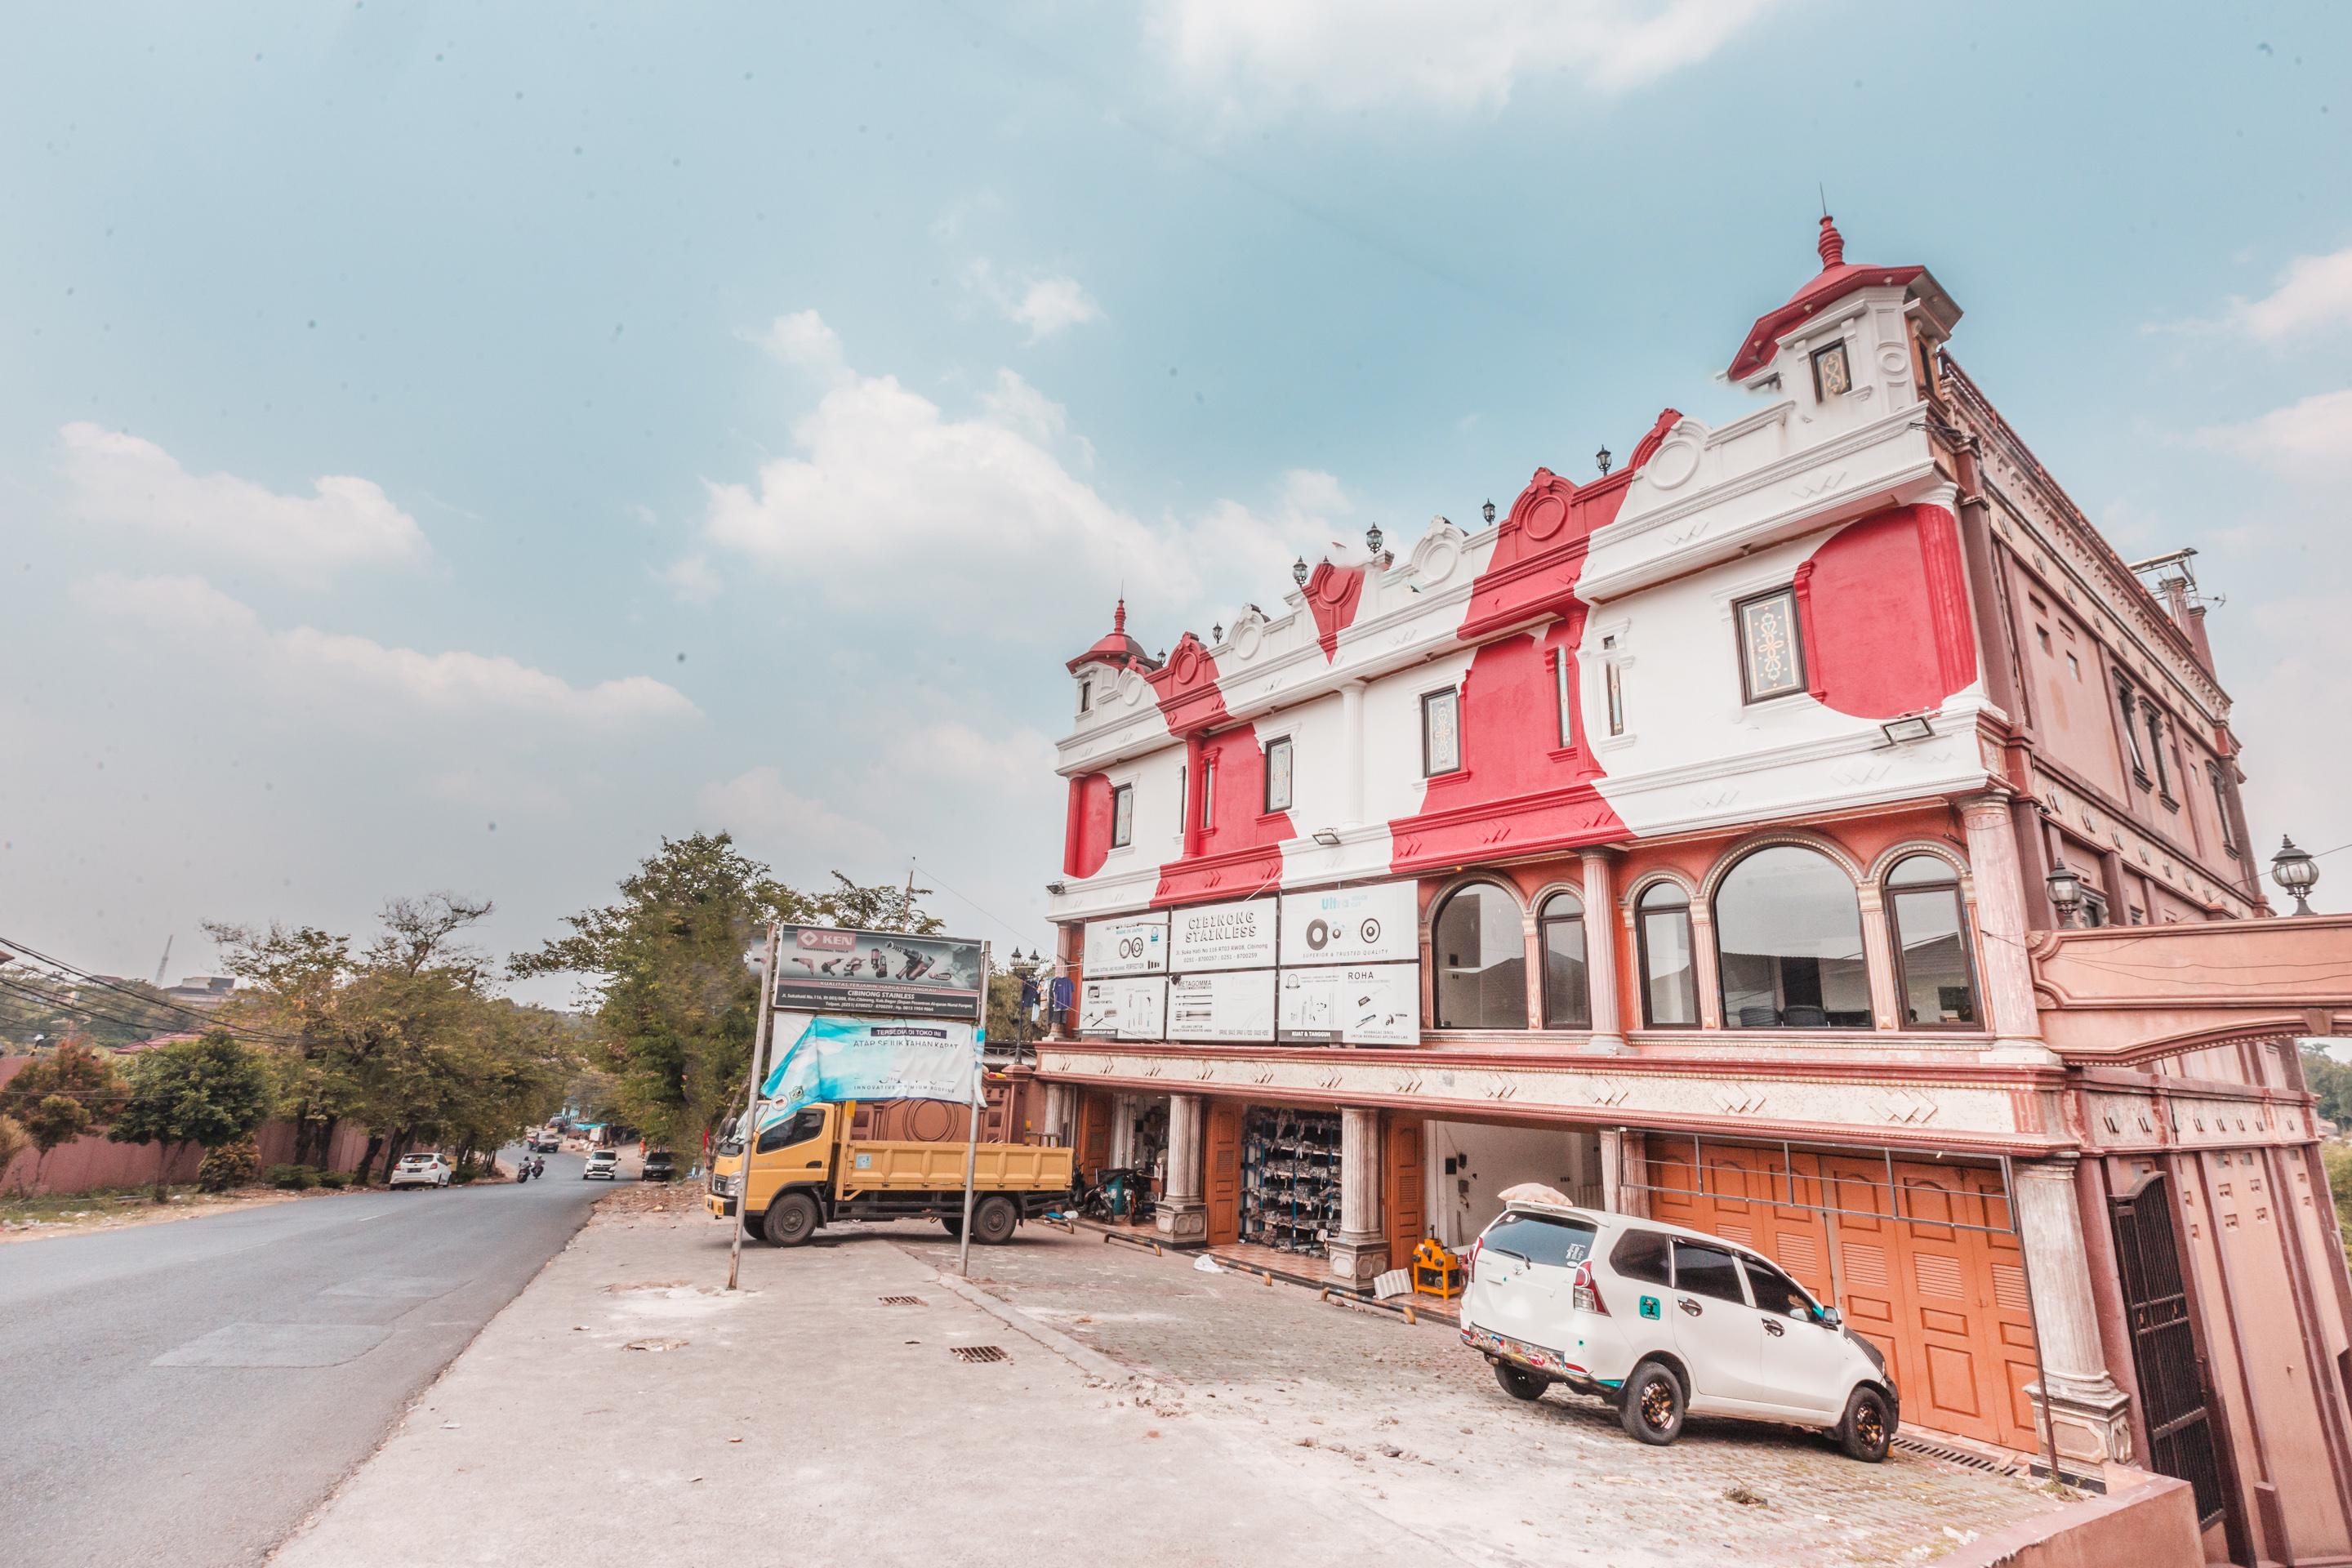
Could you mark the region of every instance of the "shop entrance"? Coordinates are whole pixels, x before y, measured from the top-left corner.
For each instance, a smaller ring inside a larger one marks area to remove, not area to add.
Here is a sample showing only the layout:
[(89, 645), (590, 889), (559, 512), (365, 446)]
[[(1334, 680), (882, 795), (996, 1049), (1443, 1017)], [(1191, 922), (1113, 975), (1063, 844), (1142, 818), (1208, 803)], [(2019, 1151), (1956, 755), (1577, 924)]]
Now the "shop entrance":
[(1337, 1113), (1279, 1108), (1252, 1108), (1243, 1121), (1238, 1230), (1240, 1242), (1320, 1258), (1328, 1256), (1330, 1234), (1339, 1227), (1340, 1213), (1340, 1119)]
[(2036, 1415), (2024, 1388), (2035, 1379), (2033, 1333), (2022, 1261), (2000, 1169), (1866, 1155), (1748, 1147), (1654, 1135), (1649, 1142), (1647, 1182), (1628, 1186), (1646, 1193), (1654, 1218), (1724, 1237), (1772, 1258), (1886, 1355), (1902, 1392), (1904, 1421), (2029, 1453), (2041, 1448)]
[(1203, 1131), (1203, 1194), (1206, 1210), (1206, 1243), (1213, 1247), (1234, 1243), (1240, 1238), (1240, 1196), (1242, 1189), (1242, 1152), (1244, 1108), (1238, 1101), (1212, 1100), (1206, 1104)]

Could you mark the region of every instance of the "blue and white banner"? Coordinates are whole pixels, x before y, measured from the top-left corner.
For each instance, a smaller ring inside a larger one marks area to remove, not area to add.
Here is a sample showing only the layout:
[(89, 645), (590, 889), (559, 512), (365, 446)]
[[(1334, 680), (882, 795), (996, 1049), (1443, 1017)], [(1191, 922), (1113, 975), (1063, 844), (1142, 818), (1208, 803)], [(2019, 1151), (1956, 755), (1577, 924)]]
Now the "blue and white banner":
[(778, 1060), (761, 1089), (767, 1106), (762, 1124), (809, 1103), (855, 1100), (932, 1100), (969, 1105), (978, 1098), (979, 1048), (976, 1025), (959, 1021), (816, 1016)]

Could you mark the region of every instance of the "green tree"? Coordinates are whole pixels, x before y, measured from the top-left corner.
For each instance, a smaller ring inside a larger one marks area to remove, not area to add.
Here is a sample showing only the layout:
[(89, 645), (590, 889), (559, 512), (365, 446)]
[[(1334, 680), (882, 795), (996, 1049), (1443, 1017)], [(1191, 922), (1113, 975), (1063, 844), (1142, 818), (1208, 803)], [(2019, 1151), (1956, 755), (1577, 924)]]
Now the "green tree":
[(37, 1152), (33, 1181), (37, 1186), (47, 1158), (58, 1147), (95, 1128), (102, 1127), (121, 1106), (126, 1089), (110, 1055), (103, 1055), (82, 1040), (69, 1040), (54, 1050), (37, 1057), (0, 1087), (0, 1111), (16, 1122)]
[(192, 1145), (213, 1150), (252, 1132), (268, 1115), (272, 1102), (269, 1075), (262, 1058), (226, 1029), (215, 1029), (194, 1040), (176, 1042), (141, 1053), (131, 1070), (128, 1096), (108, 1131), (110, 1140), (124, 1142), (156, 1142), (162, 1149), (154, 1191), (155, 1202), (165, 1201), (170, 1158), (176, 1150)]
[(78, 1037), (105, 1050), (161, 1034), (191, 1028), (190, 1015), (173, 1006), (161, 990), (138, 980), (112, 980), (104, 986), (31, 966), (12, 964), (6, 972), (16, 983), (15, 988), (0, 987), (0, 1051), (10, 1046), (20, 1051), (31, 1049), (37, 1036), (44, 1047)]
[(0, 1176), (5, 1176), (5, 1172), (18, 1155), (32, 1146), (30, 1136), (14, 1118), (0, 1113)]
[(2302, 1061), (2307, 1085), (2316, 1098), (2319, 1115), (2352, 1130), (2352, 1067), (2336, 1059), (2322, 1047), (2307, 1045), (2303, 1048)]
[(814, 896), (786, 887), (723, 833), (668, 840), (619, 884), (619, 900), (567, 918), (572, 933), (509, 961), (515, 976), (567, 973), (583, 975), (593, 1009), (591, 1055), (612, 1078), (611, 1099), (619, 1114), (657, 1143), (693, 1148), (743, 1090), (758, 1007), (758, 981), (748, 958), (772, 921), (925, 934), (940, 928), (915, 901), (928, 889), (860, 885), (835, 870), (834, 887)]

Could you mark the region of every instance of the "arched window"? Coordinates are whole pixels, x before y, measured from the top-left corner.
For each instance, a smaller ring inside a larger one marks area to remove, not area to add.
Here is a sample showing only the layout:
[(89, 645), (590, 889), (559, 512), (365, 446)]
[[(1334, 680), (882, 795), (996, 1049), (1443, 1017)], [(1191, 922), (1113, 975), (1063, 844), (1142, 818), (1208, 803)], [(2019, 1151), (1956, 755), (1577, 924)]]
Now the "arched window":
[(1643, 891), (1636, 907), (1637, 945), (1643, 980), (1643, 1020), (1648, 1026), (1693, 1026), (1699, 1022), (1688, 896), (1676, 885), (1662, 881)]
[(1979, 1016), (1968, 950), (1965, 914), (1957, 874), (1941, 857), (1924, 854), (1909, 856), (1895, 865), (1885, 878), (1885, 901), (1897, 967), (1897, 986), (1906, 1026), (1975, 1026)]
[(1435, 990), (1436, 1028), (1528, 1028), (1524, 923), (1518, 903), (1499, 886), (1475, 882), (1450, 895), (1439, 910), (1432, 933), (1436, 965)]
[(1559, 892), (1544, 901), (1538, 921), (1544, 972), (1544, 1026), (1549, 1029), (1575, 1029), (1590, 1027), (1586, 940), (1582, 904), (1574, 893)]
[(1722, 881), (1714, 897), (1714, 914), (1726, 1026), (1744, 1028), (1870, 1027), (1873, 1021), (1856, 890), (1848, 877), (1826, 857), (1810, 848), (1778, 845), (1757, 851), (1741, 860)]

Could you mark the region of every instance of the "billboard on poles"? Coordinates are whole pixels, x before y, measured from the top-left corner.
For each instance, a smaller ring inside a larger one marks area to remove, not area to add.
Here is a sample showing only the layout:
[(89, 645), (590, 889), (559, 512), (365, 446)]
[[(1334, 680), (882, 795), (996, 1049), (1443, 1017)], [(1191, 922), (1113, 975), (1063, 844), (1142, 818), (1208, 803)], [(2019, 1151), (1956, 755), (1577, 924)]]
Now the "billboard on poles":
[(917, 1021), (822, 1016), (811, 1019), (799, 1037), (785, 1047), (761, 1090), (774, 1113), (762, 1119), (763, 1128), (808, 1103), (856, 1100), (932, 1100), (969, 1105), (978, 1099), (979, 1059), (973, 1046), (978, 1025), (969, 1020)]
[(1272, 968), (1276, 961), (1275, 899), (1265, 898), (1178, 909), (1171, 913), (1172, 956), (1169, 968), (1178, 974), (1219, 971)]
[(1082, 961), (1085, 974), (1088, 979), (1164, 973), (1169, 971), (1169, 919), (1165, 912), (1091, 921), (1086, 924)]
[(1276, 1038), (1276, 973), (1269, 970), (1213, 972), (1181, 976), (1169, 982), (1168, 1039), (1179, 1040), (1270, 1043)]
[(1365, 886), (1282, 893), (1281, 901), (1280, 962), (1283, 967), (1339, 963), (1417, 963), (1419, 957), (1417, 887), (1413, 881), (1393, 881)]
[(981, 1019), (982, 943), (975, 940), (790, 925), (780, 928), (779, 961), (772, 1005), (778, 1010), (833, 1015), (860, 1015), (903, 1018)]

